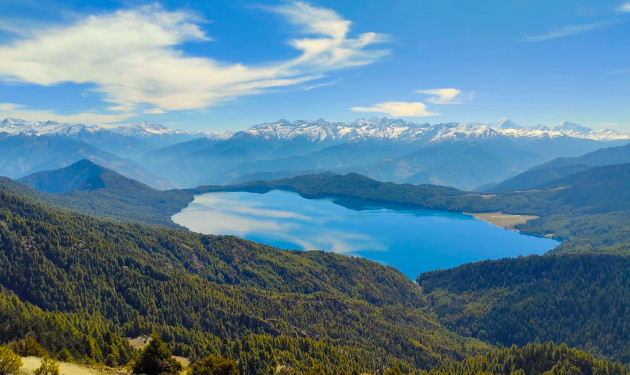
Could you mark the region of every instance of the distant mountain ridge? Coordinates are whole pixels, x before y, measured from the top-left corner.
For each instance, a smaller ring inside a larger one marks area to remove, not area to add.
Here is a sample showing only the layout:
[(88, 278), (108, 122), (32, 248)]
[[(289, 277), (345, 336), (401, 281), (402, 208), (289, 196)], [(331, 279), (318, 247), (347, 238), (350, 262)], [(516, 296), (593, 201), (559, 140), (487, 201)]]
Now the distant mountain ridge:
[(67, 123), (61, 123), (54, 121), (27, 121), (19, 119), (7, 118), (0, 122), (0, 133), (9, 136), (47, 136), (86, 142), (105, 151), (110, 152), (122, 157), (131, 158), (136, 158), (156, 148), (164, 147), (202, 137), (219, 139), (231, 134), (219, 132), (188, 132), (169, 128), (162, 125), (146, 122), (106, 127), (102, 126)]
[(531, 168), (531, 169), (498, 184), (487, 190), (489, 192), (493, 192), (509, 190), (522, 190), (533, 189), (539, 187), (543, 187), (555, 180), (596, 167), (600, 166), (630, 163), (630, 143), (623, 146), (610, 147), (597, 150), (578, 157), (565, 157), (557, 158), (545, 163)]
[(13, 135), (17, 134), (30, 135), (66, 135), (84, 132), (93, 132), (107, 131), (123, 135), (144, 138), (179, 135), (192, 137), (193, 136), (204, 136), (210, 138), (216, 137), (219, 138), (231, 134), (229, 133), (207, 131), (209, 132), (190, 132), (166, 127), (160, 124), (145, 122), (131, 124), (112, 126), (86, 125), (78, 123), (62, 123), (55, 121), (29, 121), (13, 118), (6, 118), (0, 122), (0, 133), (4, 132)]
[(128, 178), (110, 169), (98, 165), (87, 159), (84, 159), (65, 167), (53, 170), (38, 172), (20, 179), (19, 183), (25, 184), (45, 194), (37, 194), (20, 188), (18, 183), (0, 179), (0, 189), (7, 189), (31, 196), (37, 199), (41, 199), (58, 206), (72, 209), (95, 216), (110, 218), (123, 221), (138, 221), (154, 225), (161, 225), (173, 227), (179, 227), (170, 220), (170, 216), (178, 212), (192, 200), (193, 193), (181, 190), (157, 190), (133, 179)]
[(617, 164), (621, 164), (630, 162), (630, 143), (622, 146), (605, 148), (594, 151), (578, 157), (567, 157), (554, 159), (536, 168), (541, 168), (561, 166), (580, 164), (584, 164), (594, 166), (599, 166)]
[(174, 184), (163, 178), (157, 177), (132, 160), (120, 157), (113, 153), (105, 151), (84, 141), (45, 135), (40, 136), (20, 135), (11, 136), (0, 134), (0, 174), (13, 178), (20, 178), (36, 172), (64, 167), (83, 159), (88, 159), (98, 164), (157, 188), (167, 188), (174, 187)]
[(506, 118), (494, 124), (464, 123), (420, 124), (405, 120), (374, 117), (350, 122), (329, 122), (321, 119), (313, 121), (300, 120), (294, 121), (281, 120), (271, 123), (264, 123), (236, 133), (229, 138), (190, 141), (147, 153), (139, 161), (154, 173), (175, 181), (184, 188), (207, 184), (232, 184), (254, 179), (274, 179), (302, 174), (329, 171), (342, 174), (355, 172), (383, 181), (418, 184), (438, 184), (469, 190), (508, 178), (555, 157), (578, 155), (630, 139), (630, 135), (608, 130), (592, 130), (566, 122), (551, 126), (523, 127)]
[(22, 178), (18, 180), (42, 192), (49, 193), (63, 194), (72, 191), (92, 191), (106, 187), (121, 190), (127, 190), (132, 187), (136, 189), (151, 189), (150, 187), (137, 181), (125, 177), (109, 169), (105, 168), (86, 159), (83, 159), (64, 168), (54, 170), (38, 172)]

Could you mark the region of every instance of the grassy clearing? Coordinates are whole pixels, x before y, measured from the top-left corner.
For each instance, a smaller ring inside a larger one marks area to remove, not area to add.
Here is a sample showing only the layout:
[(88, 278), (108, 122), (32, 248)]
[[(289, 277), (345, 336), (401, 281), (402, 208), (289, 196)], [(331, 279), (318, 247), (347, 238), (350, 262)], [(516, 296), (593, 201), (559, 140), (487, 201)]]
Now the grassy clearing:
[(496, 226), (502, 227), (508, 229), (515, 230), (515, 226), (517, 225), (526, 223), (527, 221), (539, 218), (538, 216), (530, 215), (521, 215), (505, 214), (501, 212), (493, 212), (489, 213), (465, 213), (478, 219), (486, 221)]
[[(59, 365), (60, 375), (116, 375), (129, 374), (125, 369), (115, 369), (106, 367), (98, 368), (94, 368), (66, 362), (58, 362)], [(20, 369), (22, 374), (33, 374), (35, 370), (41, 366), (42, 358), (30, 356), (28, 357), (22, 357), (23, 367)]]

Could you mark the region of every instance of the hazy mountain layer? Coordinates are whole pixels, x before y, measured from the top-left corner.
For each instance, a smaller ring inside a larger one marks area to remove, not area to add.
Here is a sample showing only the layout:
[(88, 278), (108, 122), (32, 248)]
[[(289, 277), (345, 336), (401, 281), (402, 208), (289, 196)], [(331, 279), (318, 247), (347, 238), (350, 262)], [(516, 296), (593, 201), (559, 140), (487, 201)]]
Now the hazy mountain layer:
[(83, 159), (87, 159), (132, 178), (157, 188), (173, 188), (174, 184), (163, 178), (157, 177), (132, 160), (119, 157), (82, 141), (74, 140), (51, 136), (17, 135), (11, 136), (0, 133), (0, 175), (16, 178), (20, 178), (36, 172), (61, 168)]
[(194, 141), (145, 154), (140, 160), (152, 171), (188, 187), (204, 184), (236, 183), (258, 178), (268, 179), (320, 171), (331, 171), (339, 173), (357, 172), (379, 180), (403, 183), (430, 183), (469, 189), (506, 179), (535, 165), (560, 156), (574, 156), (595, 150), (613, 142), (621, 142), (629, 136), (609, 131), (593, 131), (575, 124), (563, 123), (555, 126), (521, 127), (506, 119), (493, 125), (451, 123), (443, 124), (418, 124), (406, 121), (376, 118), (346, 123), (329, 122), (322, 120), (267, 123), (236, 133), (230, 138), (205, 142)]
[(157, 190), (139, 182), (123, 176), (113, 171), (95, 164), (88, 160), (82, 160), (67, 167), (51, 171), (39, 172), (25, 177), (19, 180), (45, 194), (32, 191), (19, 183), (6, 179), (0, 179), (0, 186), (9, 191), (31, 197), (38, 200), (44, 200), (57, 206), (69, 208), (101, 218), (112, 218), (125, 221), (136, 221), (173, 227), (179, 227), (170, 220), (170, 216), (178, 212), (193, 199), (193, 193), (181, 190), (169, 190), (165, 191)]
[[(576, 156), (608, 146), (626, 142), (630, 136), (609, 130), (593, 130), (567, 122), (549, 126), (523, 127), (505, 118), (495, 124), (456, 123), (422, 124), (388, 118), (371, 118), (351, 122), (305, 121), (280, 121), (262, 124), (232, 134), (228, 132), (188, 132), (170, 129), (156, 124), (144, 123), (105, 127), (5, 119), (0, 124), (0, 132), (7, 139), (29, 135), (36, 139), (40, 137), (52, 137), (61, 141), (78, 141), (121, 156), (133, 158), (152, 174), (170, 182), (157, 181), (146, 173), (131, 174), (115, 165), (89, 156), (94, 152), (83, 152), (83, 156), (155, 187), (164, 188), (171, 186), (192, 187), (204, 184), (237, 183), (257, 178), (270, 179), (315, 172), (332, 171), (338, 173), (357, 172), (379, 180), (406, 183), (446, 185), (468, 190), (489, 185), (516, 175), (536, 165), (558, 157)], [(11, 177), (21, 177), (30, 173), (61, 167), (82, 158), (75, 155), (65, 155), (62, 162), (38, 163), (29, 155), (12, 152), (0, 172)], [(39, 152), (54, 155), (58, 153), (54, 145), (32, 140), (40, 145)]]
[(558, 158), (537, 166), (533, 167), (529, 170), (500, 183), (487, 190), (488, 191), (521, 190), (533, 189), (563, 177), (598, 166), (628, 163), (630, 162), (630, 143), (622, 146), (604, 148), (578, 157), (562, 158)]

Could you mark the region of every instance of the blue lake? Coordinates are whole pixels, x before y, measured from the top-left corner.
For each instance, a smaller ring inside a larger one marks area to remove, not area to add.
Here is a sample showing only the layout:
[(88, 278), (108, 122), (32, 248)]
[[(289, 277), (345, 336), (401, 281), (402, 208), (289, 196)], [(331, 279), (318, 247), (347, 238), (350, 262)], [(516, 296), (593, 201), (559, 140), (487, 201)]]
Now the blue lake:
[(275, 190), (264, 194), (241, 192), (222, 192), (199, 195), (183, 210), (172, 217), (173, 221), (195, 232), (207, 234), (229, 234), (286, 249), (317, 249), (364, 257), (396, 268), (413, 280), (421, 272), (452, 267), (474, 261), (532, 254), (541, 254), (557, 246), (559, 242), (551, 239), (534, 237), (497, 227), (468, 215), (421, 209), (390, 209), (374, 207), (363, 207), (359, 210), (347, 208), (327, 199), (306, 199), (295, 193)]

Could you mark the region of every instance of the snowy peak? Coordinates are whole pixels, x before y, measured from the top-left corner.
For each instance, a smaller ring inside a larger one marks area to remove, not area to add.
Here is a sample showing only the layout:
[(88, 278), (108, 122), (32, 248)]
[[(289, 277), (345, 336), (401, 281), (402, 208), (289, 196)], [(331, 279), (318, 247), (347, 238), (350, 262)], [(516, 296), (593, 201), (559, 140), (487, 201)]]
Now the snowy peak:
[(154, 136), (161, 136), (179, 134), (186, 134), (186, 132), (179, 130), (171, 129), (159, 124), (152, 123), (148, 122), (144, 122), (136, 124), (131, 124), (123, 125), (111, 128), (109, 130), (122, 135), (142, 138), (146, 138)]
[(291, 122), (284, 120), (256, 125), (250, 129), (236, 133), (235, 137), (249, 137), (268, 140), (307, 140), (311, 142), (337, 142), (367, 140), (390, 140), (394, 141), (435, 143), (450, 141), (485, 140), (497, 140), (501, 138), (513, 139), (518, 138), (548, 138), (567, 137), (600, 140), (630, 139), (630, 135), (616, 132), (610, 130), (602, 131), (595, 131), (577, 124), (566, 122), (551, 126), (524, 127), (517, 124), (505, 117), (495, 124), (463, 123), (418, 124), (404, 120), (375, 117), (368, 119), (361, 119), (351, 122), (327, 122), (323, 120), (311, 121), (300, 120)]
[(235, 133), (236, 132), (230, 130), (227, 130), (223, 131), (214, 131), (196, 132), (192, 132), (188, 134), (195, 136), (195, 138), (199, 137), (199, 138), (203, 137), (215, 140), (225, 140), (231, 138)]
[(384, 118), (373, 118), (371, 119), (362, 119), (352, 122), (328, 122), (321, 119), (314, 121), (301, 120), (290, 122), (282, 120), (272, 123), (259, 124), (249, 129), (236, 133), (234, 137), (248, 137), (261, 138), (267, 140), (304, 140), (312, 142), (339, 142), (366, 139), (408, 139), (419, 129), (425, 129), (428, 125), (421, 125), (402, 120), (392, 120)]
[(551, 129), (554, 130), (559, 131), (579, 133), (586, 134), (593, 132), (593, 130), (589, 128), (573, 123), (566, 121), (564, 121), (560, 123), (552, 126)]
[(504, 118), (493, 124), (469, 123), (458, 123), (420, 124), (405, 120), (374, 117), (348, 122), (330, 122), (320, 119), (312, 121), (304, 120), (288, 121), (283, 119), (275, 122), (256, 125), (249, 129), (233, 133), (228, 131), (190, 132), (169, 128), (162, 125), (148, 122), (107, 127), (90, 125), (59, 123), (54, 121), (34, 122), (11, 118), (0, 121), (0, 133), (34, 135), (50, 135), (74, 137), (80, 137), (87, 134), (107, 133), (161, 142), (179, 142), (202, 137), (214, 139), (248, 139), (272, 141), (302, 141), (316, 143), (335, 144), (345, 142), (373, 140), (387, 140), (391, 141), (435, 143), (453, 141), (513, 139), (520, 138), (550, 138), (565, 137), (600, 140), (630, 139), (630, 134), (619, 133), (613, 130), (593, 130), (575, 123), (565, 121), (554, 125), (540, 125), (533, 127), (520, 126), (509, 119)]
[(494, 128), (501, 129), (513, 129), (515, 130), (522, 129), (522, 126), (519, 125), (513, 122), (513, 121), (506, 117), (504, 117), (495, 124), (493, 126)]
[(179, 130), (171, 129), (158, 124), (146, 122), (135, 124), (122, 125), (113, 127), (104, 127), (96, 125), (92, 125), (61, 123), (54, 121), (29, 121), (12, 118), (6, 118), (0, 122), (0, 133), (4, 132), (13, 135), (32, 135), (39, 136), (43, 135), (64, 136), (70, 136), (85, 133), (107, 132), (127, 136), (139, 138), (149, 138), (157, 136), (188, 135), (193, 135), (193, 133), (189, 133)]
[(96, 131), (100, 128), (95, 125), (88, 126), (80, 124), (66, 124), (53, 121), (43, 121), (33, 122), (12, 118), (7, 118), (0, 122), (0, 133), (2, 132), (14, 135), (20, 134), (25, 135), (69, 135), (84, 132), (92, 132)]

